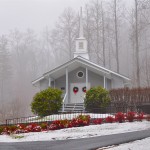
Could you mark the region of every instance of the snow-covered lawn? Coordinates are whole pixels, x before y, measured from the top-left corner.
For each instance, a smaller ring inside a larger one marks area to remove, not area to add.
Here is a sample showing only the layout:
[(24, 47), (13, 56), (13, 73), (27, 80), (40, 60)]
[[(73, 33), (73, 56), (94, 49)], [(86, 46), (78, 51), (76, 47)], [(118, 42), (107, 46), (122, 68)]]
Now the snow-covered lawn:
[(122, 144), (118, 146), (106, 149), (104, 150), (150, 150), (150, 138), (146, 138), (142, 140), (139, 140), (132, 142), (124, 144)]
[[(82, 114), (83, 115), (90, 115), (91, 118), (105, 118), (109, 116), (113, 116), (114, 115), (106, 114), (101, 114), (85, 113), (72, 113), (70, 114), (60, 114), (52, 115), (41, 118), (37, 116), (28, 118), (24, 120), (17, 120), (18, 123), (25, 123), (30, 122), (28, 123), (36, 122), (51, 121), (58, 120), (62, 120), (66, 119), (70, 120), (77, 117), (78, 116)], [(12, 123), (10, 120), (9, 124), (13, 124), (13, 120)]]
[(10, 136), (6, 135), (0, 135), (0, 142), (16, 142), (35, 141), (45, 141), (58, 140), (73, 139), (90, 137), (106, 135), (121, 133), (128, 132), (137, 131), (146, 129), (150, 128), (150, 122), (146, 121), (142, 121), (144, 122), (137, 122), (127, 123), (129, 122), (123, 123), (114, 123), (110, 124), (110, 123), (99, 125), (92, 125), (84, 127), (79, 127), (64, 129), (52, 131), (35, 133), (36, 132), (20, 134)]
[(36, 122), (42, 121), (40, 122), (45, 121), (49, 121), (60, 120), (69, 119), (67, 120), (71, 119), (70, 120), (77, 117), (78, 116), (82, 114), (83, 115), (90, 115), (91, 118), (106, 118), (108, 116), (112, 116), (114, 115), (106, 114), (100, 114), (86, 113), (73, 113), (69, 114), (59, 114), (47, 116), (40, 119), (39, 117), (34, 117), (27, 120), (31, 122), (35, 122), (38, 121)]

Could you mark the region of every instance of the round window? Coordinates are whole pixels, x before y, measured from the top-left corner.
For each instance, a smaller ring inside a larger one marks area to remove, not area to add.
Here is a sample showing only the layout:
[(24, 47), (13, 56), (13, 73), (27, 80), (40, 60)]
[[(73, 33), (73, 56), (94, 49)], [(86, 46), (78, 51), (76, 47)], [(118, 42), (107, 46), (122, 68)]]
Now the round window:
[(78, 72), (77, 73), (77, 77), (82, 78), (84, 75), (85, 74), (81, 71), (80, 71)]

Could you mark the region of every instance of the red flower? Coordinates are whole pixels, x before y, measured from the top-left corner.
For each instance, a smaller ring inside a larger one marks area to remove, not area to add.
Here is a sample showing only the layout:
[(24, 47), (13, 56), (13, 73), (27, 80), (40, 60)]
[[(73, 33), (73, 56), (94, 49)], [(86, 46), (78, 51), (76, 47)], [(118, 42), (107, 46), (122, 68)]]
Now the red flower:
[(134, 112), (129, 112), (126, 114), (126, 118), (129, 122), (133, 122), (133, 121), (135, 118), (136, 113)]
[(53, 124), (52, 123), (49, 127), (49, 130), (57, 130), (58, 129), (57, 125)]
[(136, 119), (139, 121), (142, 121), (144, 118), (144, 113), (142, 112), (138, 114), (137, 115)]
[(104, 119), (99, 118), (94, 120), (93, 119), (93, 124), (97, 124), (95, 125), (99, 124), (102, 124), (103, 120)]
[(119, 113), (115, 114), (115, 120), (119, 122), (120, 123), (122, 123), (125, 119), (125, 115), (121, 112), (117, 112)]
[(105, 118), (106, 123), (113, 123), (115, 120), (113, 117), (109, 116)]

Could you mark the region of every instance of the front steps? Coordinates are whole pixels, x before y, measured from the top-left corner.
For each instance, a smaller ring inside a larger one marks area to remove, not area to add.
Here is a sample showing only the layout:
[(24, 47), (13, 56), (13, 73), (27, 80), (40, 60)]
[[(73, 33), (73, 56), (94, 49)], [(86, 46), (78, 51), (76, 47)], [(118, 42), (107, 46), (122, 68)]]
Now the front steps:
[(84, 112), (84, 103), (67, 103), (69, 104), (65, 104), (64, 109), (64, 111), (63, 111), (62, 107), (61, 110), (58, 112), (80, 112)]

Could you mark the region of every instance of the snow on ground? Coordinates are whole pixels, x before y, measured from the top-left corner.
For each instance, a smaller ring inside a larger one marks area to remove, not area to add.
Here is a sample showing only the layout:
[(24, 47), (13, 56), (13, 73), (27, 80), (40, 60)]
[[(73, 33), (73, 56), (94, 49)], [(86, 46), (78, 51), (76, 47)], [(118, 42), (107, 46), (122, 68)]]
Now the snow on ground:
[(99, 125), (92, 125), (84, 127), (79, 127), (64, 129), (52, 131), (35, 133), (34, 132), (15, 135), (10, 136), (6, 135), (0, 135), (0, 142), (17, 142), (36, 141), (43, 141), (60, 140), (73, 139), (90, 137), (106, 135), (121, 133), (128, 132), (143, 130), (150, 128), (150, 122), (146, 121), (142, 121), (144, 122), (139, 122), (127, 123), (129, 122), (123, 123), (115, 123), (109, 124), (111, 123)]
[(124, 144), (122, 144), (118, 146), (106, 149), (104, 150), (150, 150), (150, 138), (146, 138), (142, 140), (139, 140), (132, 142)]
[(31, 118), (31, 121), (35, 121), (33, 122), (38, 121), (51, 121), (58, 120), (62, 119), (60, 120), (67, 119), (71, 119), (75, 118), (80, 115), (82, 114), (83, 115), (90, 115), (91, 118), (106, 118), (108, 116), (112, 116), (114, 115), (106, 114), (100, 114), (86, 113), (72, 113), (70, 114), (59, 114), (47, 116), (40, 119), (37, 117)]
[[(62, 120), (66, 119), (70, 120), (77, 117), (78, 116), (82, 114), (83, 115), (90, 115), (91, 118), (106, 118), (108, 116), (112, 116), (114, 115), (106, 114), (100, 114), (86, 113), (72, 113), (70, 114), (60, 114), (52, 115), (41, 118), (37, 116), (28, 118), (25, 120), (18, 120), (17, 119), (18, 123), (30, 122), (28, 123), (35, 122), (40, 122), (47, 121)], [(9, 124), (10, 124), (12, 123), (13, 125), (13, 121), (11, 122), (10, 120)]]

